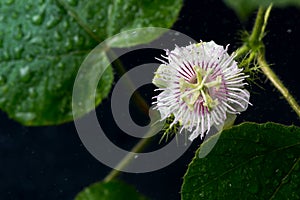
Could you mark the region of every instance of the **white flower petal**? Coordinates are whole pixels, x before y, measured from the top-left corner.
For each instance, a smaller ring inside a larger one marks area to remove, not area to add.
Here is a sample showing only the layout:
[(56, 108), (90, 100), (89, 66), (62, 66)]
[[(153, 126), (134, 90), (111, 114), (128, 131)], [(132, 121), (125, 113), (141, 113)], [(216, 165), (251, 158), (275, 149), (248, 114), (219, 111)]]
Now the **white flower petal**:
[(185, 129), (191, 132), (189, 138), (192, 141), (200, 135), (202, 139), (208, 133), (210, 134), (213, 129), (221, 130), (225, 124), (228, 117), (228, 113), (236, 114), (247, 109), (250, 95), (248, 91), (244, 89), (246, 75), (242, 71), (234, 60), (234, 55), (229, 56), (227, 49), (222, 46), (218, 45), (213, 41), (208, 42), (203, 42), (183, 47), (176, 46), (174, 50), (166, 52), (167, 56), (161, 56), (167, 60), (162, 62), (165, 64), (160, 65), (154, 76), (153, 83), (163, 91), (156, 97), (156, 109), (159, 110), (162, 120), (173, 114), (175, 118), (173, 124), (179, 122), (182, 126), (181, 130)]

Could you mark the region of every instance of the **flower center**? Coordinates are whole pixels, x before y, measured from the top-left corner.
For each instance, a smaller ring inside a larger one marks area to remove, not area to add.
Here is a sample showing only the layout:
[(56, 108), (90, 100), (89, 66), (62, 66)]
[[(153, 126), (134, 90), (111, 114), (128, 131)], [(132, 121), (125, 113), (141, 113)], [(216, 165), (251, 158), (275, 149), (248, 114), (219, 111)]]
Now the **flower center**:
[(186, 80), (182, 78), (179, 83), (180, 85), (180, 90), (182, 93), (181, 98), (188, 106), (190, 110), (194, 110), (194, 105), (197, 100), (202, 100), (203, 104), (203, 106), (207, 107), (209, 111), (213, 109), (217, 104), (218, 106), (218, 100), (217, 98), (213, 99), (209, 92), (209, 88), (215, 87), (216, 90), (218, 90), (222, 82), (222, 80), (221, 76), (217, 76), (215, 80), (209, 82), (208, 80), (213, 71), (213, 69), (209, 69), (206, 71), (201, 68), (198, 66), (193, 66), (194, 70), (196, 74), (197, 75), (190, 80), (191, 81), (186, 81)]

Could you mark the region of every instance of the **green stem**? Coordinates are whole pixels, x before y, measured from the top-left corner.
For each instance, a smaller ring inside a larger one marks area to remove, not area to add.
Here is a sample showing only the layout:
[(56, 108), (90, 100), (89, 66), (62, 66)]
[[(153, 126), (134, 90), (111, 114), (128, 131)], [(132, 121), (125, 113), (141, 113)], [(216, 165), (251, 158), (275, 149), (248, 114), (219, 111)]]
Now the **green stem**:
[(247, 54), (248, 52), (249, 54), (250, 49), (248, 45), (245, 44), (239, 48), (235, 51), (235, 59), (237, 59)]
[[(119, 170), (123, 169), (129, 164), (132, 159), (134, 159), (135, 153), (141, 152), (150, 143), (152, 139), (150, 136), (151, 136), (158, 132), (155, 128), (151, 127), (149, 131), (146, 134), (131, 150), (120, 162), (115, 168), (111, 170), (109, 174), (103, 179), (104, 182), (108, 182), (112, 180), (118, 176), (121, 172)], [(148, 105), (142, 96), (137, 92), (136, 91), (133, 95), (133, 100), (139, 109), (144, 113), (148, 115), (149, 110), (149, 106)], [(128, 76), (126, 76), (126, 71), (123, 66), (120, 60), (118, 58), (115, 62), (115, 67), (117, 71), (120, 76), (124, 75), (126, 79), (126, 83), (129, 88), (134, 89), (136, 88)], [(115, 58), (116, 56), (114, 52), (110, 49), (109, 50), (108, 48), (107, 53), (111, 58)]]
[(259, 55), (258, 58), (258, 64), (260, 65), (261, 69), (268, 78), (272, 83), (279, 91), (297, 114), (300, 119), (300, 107), (295, 99), (290, 93), (288, 89), (286, 88), (282, 82), (274, 72), (269, 66), (265, 60), (263, 55)]
[(296, 100), (295, 99), (281, 81), (271, 68), (270, 68), (265, 59), (264, 52), (264, 45), (262, 41), (268, 18), (269, 17), (272, 6), (271, 4), (266, 10), (262, 7), (259, 8), (253, 29), (251, 34), (247, 42), (241, 47), (236, 51), (236, 57), (240, 57), (250, 52), (251, 50), (251, 53), (255, 53), (257, 56), (259, 66), (260, 65), (261, 69), (265, 75), (279, 91), (297, 114), (299, 118), (300, 116), (300, 107)]
[(265, 24), (267, 19), (264, 18), (264, 15), (265, 11), (263, 7), (260, 7), (257, 13), (256, 19), (251, 34), (245, 43), (239, 48), (235, 51), (236, 56), (235, 57), (236, 59), (241, 57), (245, 55), (251, 51), (253, 52), (254, 51), (260, 46), (261, 40), (261, 35), (263, 35), (263, 33), (262, 32), (265, 26), (263, 25)]
[(135, 153), (141, 152), (150, 142), (151, 141), (151, 137), (150, 138), (147, 136), (151, 136), (156, 133), (158, 131), (154, 128), (150, 128), (150, 130), (146, 133), (145, 138), (142, 139), (131, 149), (130, 154), (129, 152), (111, 172), (103, 179), (104, 182), (108, 182), (112, 180), (118, 176), (118, 175), (122, 172), (116, 169), (123, 169), (129, 164), (132, 159), (134, 159)]
[[(139, 92), (134, 92), (132, 96), (132, 98), (135, 104), (144, 114), (148, 115), (149, 107), (147, 103), (144, 98), (143, 98)], [(114, 63), (116, 65), (114, 65), (117, 72), (120, 76), (125, 76), (124, 79), (125, 77), (127, 87), (131, 89), (131, 90), (135, 90), (136, 88), (130, 79), (126, 74), (126, 70), (124, 69), (123, 65), (119, 59), (116, 59)], [(112, 58), (116, 58), (117, 57), (113, 51), (112, 49), (109, 49), (106, 51), (108, 56)]]
[(252, 45), (257, 45), (257, 43), (261, 42), (261, 38), (262, 39), (260, 36), (262, 35), (262, 28), (264, 25), (265, 19), (264, 21), (265, 9), (263, 7), (259, 7), (256, 18), (255, 23), (253, 27), (252, 32), (249, 38), (249, 44), (252, 48), (254, 46)]

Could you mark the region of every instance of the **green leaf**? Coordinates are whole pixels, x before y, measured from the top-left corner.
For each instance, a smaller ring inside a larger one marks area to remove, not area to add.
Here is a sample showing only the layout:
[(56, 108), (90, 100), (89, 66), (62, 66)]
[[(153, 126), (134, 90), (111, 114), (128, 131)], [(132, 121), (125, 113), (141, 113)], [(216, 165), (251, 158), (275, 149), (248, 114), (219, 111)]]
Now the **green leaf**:
[(274, 7), (282, 8), (290, 6), (296, 6), (300, 7), (300, 1), (298, 0), (223, 0), (227, 6), (233, 9), (237, 14), (240, 18), (241, 20), (245, 20), (254, 10), (258, 9), (259, 6), (263, 6), (266, 7), (270, 5), (272, 3)]
[(76, 196), (75, 200), (121, 200), (125, 199), (136, 200), (146, 200), (146, 197), (143, 196), (136, 191), (136, 189), (131, 186), (119, 181), (112, 181), (110, 182), (102, 182), (96, 183), (86, 188), (82, 191)]
[(184, 182), (182, 188), (182, 200), (201, 199), (300, 199), (299, 191), (300, 185), (300, 128), (293, 126), (285, 126), (273, 123), (260, 124), (250, 123), (244, 123), (222, 132), (216, 145), (210, 153), (204, 158), (198, 158), (199, 151), (214, 142), (214, 135), (200, 146), (184, 177)]
[[(77, 18), (81, 17), (81, 23), (86, 24), (90, 32), (101, 41), (106, 38), (117, 34), (121, 32), (137, 28), (150, 27), (160, 27), (167, 28), (171, 27), (177, 18), (183, 2), (182, 0), (163, 0), (165, 1), (157, 0), (117, 0), (113, 1), (109, 0), (94, 1), (88, 0), (82, 0), (72, 4), (73, 1), (66, 1), (58, 0)], [(139, 44), (143, 44), (151, 41), (161, 35), (164, 32), (156, 30), (151, 34), (145, 34), (141, 31), (130, 33), (127, 35), (123, 34), (113, 40), (108, 44), (112, 47), (126, 47)], [(94, 13), (98, 13), (96, 17)], [(148, 29), (147, 33), (149, 33)]]
[[(9, 0), (0, 2), (0, 108), (12, 118), (25, 125), (45, 125), (58, 124), (73, 120), (71, 102), (73, 84), (80, 65), (89, 52), (100, 42), (120, 31), (145, 26), (156, 26), (169, 27), (174, 23), (182, 5), (182, 1), (178, 0), (171, 4), (171, 0), (161, 2), (157, 1), (137, 1), (83, 0), (32, 0), (24, 1)], [(100, 103), (108, 94), (113, 81), (113, 73), (110, 66), (98, 83), (96, 99), (96, 104)], [(123, 37), (116, 40), (110, 45), (121, 47), (145, 43), (158, 37), (161, 33), (145, 36), (143, 41), (140, 36), (135, 36), (128, 40)], [(102, 52), (99, 62), (104, 64), (94, 68), (101, 71), (109, 63), (105, 52)], [(156, 10), (158, 16), (150, 17)], [(85, 108), (87, 112), (93, 108)]]

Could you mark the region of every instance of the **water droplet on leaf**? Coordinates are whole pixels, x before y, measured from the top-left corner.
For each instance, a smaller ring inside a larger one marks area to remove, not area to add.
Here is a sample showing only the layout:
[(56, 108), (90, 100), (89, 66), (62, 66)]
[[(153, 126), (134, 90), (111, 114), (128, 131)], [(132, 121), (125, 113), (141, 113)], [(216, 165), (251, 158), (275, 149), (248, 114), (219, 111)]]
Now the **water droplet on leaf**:
[(7, 80), (5, 76), (4, 75), (0, 75), (0, 86), (5, 85), (5, 84)]
[(45, 0), (39, 0), (39, 4), (41, 5), (45, 3)]
[(6, 85), (2, 86), (0, 89), (0, 93), (3, 95), (8, 92), (8, 86)]
[(65, 30), (68, 30), (69, 26), (69, 25), (68, 21), (63, 21), (63, 25), (62, 25)]
[(17, 112), (15, 115), (16, 118), (22, 121), (29, 121), (33, 120), (36, 116), (34, 113), (30, 112)]
[(30, 43), (38, 45), (45, 48), (47, 47), (47, 45), (46, 41), (41, 37), (38, 36), (33, 38), (30, 40)]
[(50, 29), (56, 26), (60, 21), (60, 19), (56, 18), (53, 16), (52, 15), (48, 21), (47, 20), (46, 26), (49, 30)]
[(4, 2), (8, 5), (10, 5), (14, 3), (14, 0), (7, 0)]
[(71, 50), (72, 48), (72, 44), (70, 39), (67, 39), (65, 43), (65, 47), (67, 50)]
[(54, 37), (57, 41), (61, 41), (62, 39), (62, 34), (61, 36), (60, 32), (56, 31), (54, 33)]
[(33, 16), (32, 19), (32, 23), (36, 25), (41, 25), (43, 23), (45, 16), (44, 12), (42, 12), (38, 14)]
[(27, 54), (25, 57), (26, 61), (30, 61), (29, 62), (33, 60), (34, 56), (30, 54)]
[(68, 3), (72, 6), (77, 6), (78, 4), (78, 0), (67, 0)]
[(21, 46), (17, 46), (19, 47), (15, 47), (14, 50), (14, 58), (16, 59), (20, 59), (22, 56), (22, 52), (23, 54), (24, 48)]
[(22, 81), (27, 82), (29, 80), (30, 76), (30, 71), (29, 66), (26, 66), (22, 68), (21, 67), (19, 71), (20, 75)]
[(29, 94), (30, 97), (35, 98), (37, 95), (37, 93), (34, 88), (30, 87), (28, 90)]
[(25, 10), (28, 11), (32, 9), (32, 4), (27, 3), (25, 6)]
[(63, 69), (65, 66), (63, 62), (59, 62), (57, 65), (58, 68)]
[(21, 40), (23, 38), (24, 34), (22, 29), (22, 25), (18, 25), (15, 31), (14, 38), (17, 40)]
[(2, 59), (6, 61), (10, 59), (10, 56), (8, 51), (6, 49), (4, 52), (3, 50), (3, 55)]
[(17, 19), (19, 16), (18, 12), (15, 11), (11, 13), (11, 17), (14, 19)]
[(74, 42), (77, 46), (82, 46), (84, 42), (84, 38), (83, 37), (79, 35), (75, 35), (73, 38)]
[(0, 22), (4, 21), (5, 18), (2, 14), (0, 17)]

